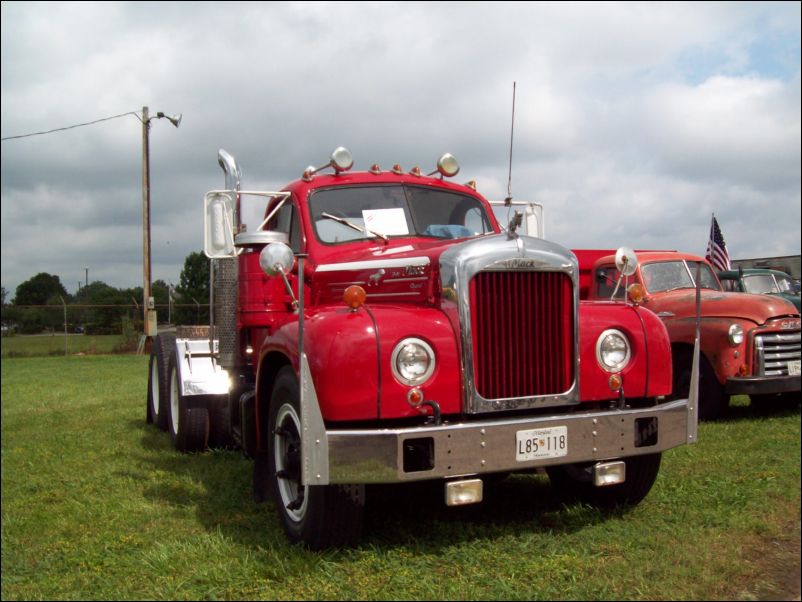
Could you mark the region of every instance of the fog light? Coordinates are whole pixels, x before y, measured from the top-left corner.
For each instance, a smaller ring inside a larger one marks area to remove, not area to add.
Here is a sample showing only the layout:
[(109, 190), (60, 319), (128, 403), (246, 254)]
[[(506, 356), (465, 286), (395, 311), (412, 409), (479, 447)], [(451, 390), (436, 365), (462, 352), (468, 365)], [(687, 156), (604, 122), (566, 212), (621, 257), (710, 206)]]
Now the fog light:
[(445, 501), (448, 506), (456, 506), (482, 502), (483, 482), (481, 479), (471, 479), (469, 480), (447, 482), (445, 488)]
[(594, 480), (594, 485), (598, 487), (608, 486), (623, 483), (626, 477), (626, 463), (623, 461), (617, 461), (613, 462), (596, 463), (593, 468)]

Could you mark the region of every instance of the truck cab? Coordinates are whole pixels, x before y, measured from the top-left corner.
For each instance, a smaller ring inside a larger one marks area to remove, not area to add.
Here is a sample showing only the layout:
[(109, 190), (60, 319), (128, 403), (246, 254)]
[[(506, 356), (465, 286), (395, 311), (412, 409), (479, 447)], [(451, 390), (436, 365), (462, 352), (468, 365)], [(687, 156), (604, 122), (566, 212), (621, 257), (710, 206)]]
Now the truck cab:
[(717, 274), (724, 290), (732, 292), (741, 292), (755, 294), (777, 295), (792, 302), (799, 312), (801, 308), (800, 292), (795, 289), (791, 276), (779, 270), (756, 268), (743, 268), (735, 270), (719, 271)]

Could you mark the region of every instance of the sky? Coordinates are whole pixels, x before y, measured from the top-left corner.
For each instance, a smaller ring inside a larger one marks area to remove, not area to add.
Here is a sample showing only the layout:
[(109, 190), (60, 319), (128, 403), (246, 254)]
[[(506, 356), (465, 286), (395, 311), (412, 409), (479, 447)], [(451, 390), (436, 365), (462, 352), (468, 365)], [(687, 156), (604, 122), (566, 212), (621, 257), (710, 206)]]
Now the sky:
[[(622, 3), (212, 2), (2, 2), (1, 137), (8, 138), (124, 115), (92, 125), (2, 141), (2, 284), (11, 300), (18, 285), (41, 272), (57, 275), (70, 294), (87, 279), (124, 289), (143, 285), (142, 156), (141, 108), (183, 117), (178, 130), (165, 119), (153, 119), (150, 134), (152, 280), (178, 283), (185, 256), (203, 248), (203, 194), (225, 184), (216, 153), (222, 147), (239, 160), (245, 190), (276, 190), (300, 176), (307, 166), (325, 164), (333, 147), (349, 147), (359, 170), (396, 164), (432, 171), (439, 156), (448, 151), (460, 161), (459, 181), (475, 180), (486, 199), (501, 200), (507, 195), (513, 82), (516, 94), (510, 189), (515, 200), (540, 202), (545, 208), (545, 237), (570, 248), (676, 249), (704, 255), (714, 213), (733, 259), (800, 254), (800, 185), (800, 2)], [(262, 211), (254, 197), (247, 197), (243, 211), (249, 224)]]

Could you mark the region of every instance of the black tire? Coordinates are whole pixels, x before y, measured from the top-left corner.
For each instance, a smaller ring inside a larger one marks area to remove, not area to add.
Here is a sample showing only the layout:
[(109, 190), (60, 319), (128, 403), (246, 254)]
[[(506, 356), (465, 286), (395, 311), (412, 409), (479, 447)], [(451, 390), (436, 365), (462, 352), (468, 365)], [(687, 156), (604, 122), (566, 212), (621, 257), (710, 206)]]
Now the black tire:
[(168, 430), (175, 449), (181, 452), (196, 452), (203, 451), (207, 448), (210, 425), (209, 414), (207, 408), (190, 407), (189, 402), (185, 396), (181, 394), (176, 363), (177, 359), (174, 352), (170, 357), (168, 369), (168, 396), (169, 402), (167, 407), (168, 425)]
[(146, 415), (147, 423), (155, 425), (162, 430), (167, 430), (167, 410), (169, 391), (168, 371), (169, 367), (169, 360), (175, 346), (175, 335), (168, 333), (158, 335), (153, 339), (149, 364), (149, 370)]
[(587, 503), (603, 508), (613, 508), (619, 506), (634, 506), (641, 502), (650, 491), (657, 477), (661, 461), (661, 453), (652, 454), (623, 458), (626, 464), (625, 482), (615, 485), (596, 487), (593, 483), (593, 463), (583, 463), (561, 466), (547, 467), (546, 470), (553, 487), (563, 493)]
[(209, 437), (209, 447), (214, 448), (223, 448), (232, 447), (234, 443), (231, 430), (232, 421), (231, 416), (231, 409), (229, 405), (229, 396), (225, 395), (214, 399), (210, 402), (209, 409), (210, 428)]
[[(365, 492), (364, 485), (346, 485), (302, 486), (301, 481), (300, 395), (298, 382), (291, 367), (287, 366), (279, 371), (271, 395), (268, 427), (267, 450), (269, 489), (272, 494), (282, 526), (289, 540), (294, 543), (302, 543), (310, 549), (336, 548), (354, 545), (361, 535), (363, 521)], [(255, 485), (259, 475), (254, 474)]]
[[(719, 383), (714, 370), (704, 354), (700, 354), (699, 387), (699, 420), (713, 420), (721, 416), (729, 406), (729, 397), (725, 392), (724, 387)], [(687, 398), (689, 394), (693, 357), (693, 351), (686, 349), (673, 352), (673, 390), (671, 398), (676, 399)]]

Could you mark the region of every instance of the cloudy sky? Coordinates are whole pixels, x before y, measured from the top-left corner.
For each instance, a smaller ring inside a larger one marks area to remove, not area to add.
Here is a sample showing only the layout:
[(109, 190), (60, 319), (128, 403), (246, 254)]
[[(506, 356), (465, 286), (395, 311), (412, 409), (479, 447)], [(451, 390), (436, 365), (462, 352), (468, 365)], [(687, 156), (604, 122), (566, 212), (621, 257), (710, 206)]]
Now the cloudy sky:
[[(511, 192), (517, 200), (536, 200), (545, 206), (547, 237), (571, 248), (669, 248), (705, 254), (712, 212), (717, 216), (732, 258), (800, 254), (800, 2), (719, 3), (358, 3), (2, 2), (2, 138), (46, 131), (140, 110), (184, 115), (179, 130), (163, 119), (151, 122), (152, 239), (153, 278), (177, 283), (185, 256), (202, 248), (202, 196), (208, 190), (221, 188), (224, 180), (215, 155), (224, 147), (240, 161), (245, 189), (276, 189), (299, 176), (308, 164), (324, 164), (335, 145), (351, 148), (357, 169), (397, 164), (433, 169), (437, 156), (450, 151), (461, 161), (460, 181), (475, 179), (485, 197), (506, 197), (513, 81), (518, 82)], [(86, 277), (123, 288), (142, 285), (142, 123), (132, 114), (92, 125), (2, 142), (2, 284), (12, 297), (17, 285), (42, 271), (57, 275), (71, 294)]]

